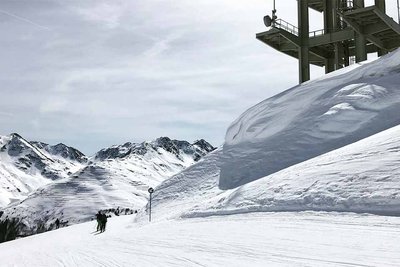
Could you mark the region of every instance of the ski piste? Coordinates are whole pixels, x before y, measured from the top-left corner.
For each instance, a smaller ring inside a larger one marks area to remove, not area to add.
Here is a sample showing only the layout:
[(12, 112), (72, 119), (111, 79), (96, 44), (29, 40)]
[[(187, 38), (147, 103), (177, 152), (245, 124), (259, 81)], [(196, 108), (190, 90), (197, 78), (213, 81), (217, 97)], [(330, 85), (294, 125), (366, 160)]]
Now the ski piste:
[(252, 213), (189, 219), (156, 221), (154, 216), (152, 223), (136, 224), (134, 215), (111, 218), (104, 233), (97, 235), (89, 234), (97, 223), (93, 221), (13, 241), (0, 244), (1, 266), (9, 267), (14, 266), (22, 267), (35, 266), (47, 267), (62, 266), (167, 266), (250, 266), (300, 266), (336, 267), (361, 266), (385, 266), (394, 267), (400, 265), (399, 242), (400, 218), (364, 214), (311, 212), (280, 212), (276, 213)]

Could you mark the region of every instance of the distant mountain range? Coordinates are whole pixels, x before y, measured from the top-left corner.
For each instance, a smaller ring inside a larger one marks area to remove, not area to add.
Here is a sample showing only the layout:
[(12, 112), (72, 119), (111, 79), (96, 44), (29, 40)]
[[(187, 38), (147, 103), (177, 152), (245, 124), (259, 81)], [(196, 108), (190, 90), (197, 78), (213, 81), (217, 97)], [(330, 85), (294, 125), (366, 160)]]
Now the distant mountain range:
[(199, 160), (215, 148), (203, 139), (190, 143), (186, 141), (172, 140), (167, 137), (162, 137), (150, 142), (136, 143), (127, 143), (102, 149), (93, 156), (89, 158), (77, 149), (62, 144), (52, 145), (34, 141), (30, 142), (17, 134), (0, 137), (0, 208), (2, 205), (4, 214), (0, 219), (10, 216), (23, 219), (27, 233), (34, 230), (38, 224), (45, 224), (49, 225), (57, 218), (70, 224), (91, 219), (99, 209), (126, 209), (130, 211), (140, 208), (146, 204), (148, 195), (147, 190), (150, 186), (154, 187), (169, 177), (183, 170)]

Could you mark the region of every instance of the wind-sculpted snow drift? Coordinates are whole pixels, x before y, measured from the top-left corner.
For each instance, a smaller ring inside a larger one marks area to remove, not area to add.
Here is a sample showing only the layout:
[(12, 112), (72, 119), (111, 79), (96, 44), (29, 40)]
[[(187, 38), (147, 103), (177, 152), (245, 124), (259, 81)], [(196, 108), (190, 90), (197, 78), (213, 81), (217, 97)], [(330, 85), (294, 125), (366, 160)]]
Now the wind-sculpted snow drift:
[[(363, 212), (390, 215), (400, 215), (400, 100), (400, 50), (371, 63), (333, 73), (322, 78), (291, 89), (261, 103), (250, 109), (231, 125), (227, 133), (227, 139), (224, 147), (206, 156), (203, 160), (162, 183), (155, 191), (152, 206), (154, 220), (182, 217), (193, 217), (261, 211), (340, 211)], [(146, 220), (144, 208), (137, 220)]]
[[(357, 142), (306, 161), (233, 189), (221, 190), (218, 186), (220, 170), (218, 166), (222, 156), (222, 148), (206, 156), (203, 160), (162, 183), (155, 191), (152, 204), (153, 220), (157, 220), (184, 217), (195, 217), (265, 211), (326, 211), (359, 212), (371, 213), (383, 215), (400, 215), (400, 125), (387, 130)], [(137, 220), (147, 220), (145, 208)]]
[(221, 189), (230, 189), (258, 179), (298, 163), (359, 140), (399, 124), (400, 120), (400, 51), (396, 51), (375, 61), (361, 66), (353, 70), (347, 69), (332, 73), (322, 78), (299, 85), (264, 101), (251, 108), (241, 115), (227, 130), (226, 139), (223, 149), (223, 158), (221, 164), (221, 174), (219, 185)]

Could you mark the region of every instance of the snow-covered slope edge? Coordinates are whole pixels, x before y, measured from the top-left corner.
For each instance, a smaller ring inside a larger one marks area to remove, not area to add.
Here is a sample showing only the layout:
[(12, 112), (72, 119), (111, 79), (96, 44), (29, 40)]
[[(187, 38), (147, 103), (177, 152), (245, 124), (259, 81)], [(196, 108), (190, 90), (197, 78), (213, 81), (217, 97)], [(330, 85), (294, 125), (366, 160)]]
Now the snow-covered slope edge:
[[(220, 149), (206, 156), (203, 160), (162, 183), (155, 191), (152, 205), (153, 219), (158, 220), (185, 217), (192, 217), (264, 211), (304, 211), (309, 210), (320, 211), (362, 212), (386, 215), (400, 215), (400, 125), (357, 142), (298, 164), (234, 189), (226, 190), (219, 189), (218, 184), (220, 170), (218, 166), (222, 156), (222, 150)], [(147, 220), (145, 208), (140, 214), (137, 220)]]
[(352, 143), (399, 124), (400, 104), (400, 49), (369, 63), (365, 64), (356, 68), (351, 68), (332, 73), (322, 78), (304, 83), (266, 100), (249, 109), (234, 122), (228, 129), (224, 146), (219, 185), (222, 189), (230, 189), (247, 183), (311, 158)]

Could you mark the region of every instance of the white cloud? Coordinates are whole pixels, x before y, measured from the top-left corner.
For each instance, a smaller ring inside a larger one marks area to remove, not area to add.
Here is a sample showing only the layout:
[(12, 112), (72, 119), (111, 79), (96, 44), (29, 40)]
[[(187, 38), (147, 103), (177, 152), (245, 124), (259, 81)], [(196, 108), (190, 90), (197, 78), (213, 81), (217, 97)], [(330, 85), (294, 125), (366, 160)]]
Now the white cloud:
[(183, 34), (181, 33), (175, 32), (170, 34), (166, 37), (160, 40), (156, 40), (150, 48), (143, 53), (146, 57), (150, 57), (153, 58), (158, 56), (170, 48), (172, 42), (176, 41), (177, 40), (183, 36)]
[(65, 98), (59, 97), (49, 97), (41, 103), (39, 109), (41, 113), (50, 113), (64, 111), (68, 108), (68, 102)]
[(111, 29), (119, 26), (121, 17), (122, 17), (123, 13), (128, 11), (127, 5), (128, 1), (124, 1), (90, 1), (88, 6), (82, 7), (78, 7), (77, 10), (78, 14), (82, 15), (86, 20), (97, 23), (100, 23)]
[(12, 117), (15, 115), (11, 114), (13, 113), (7, 112), (0, 111), (0, 116), (5, 117)]

